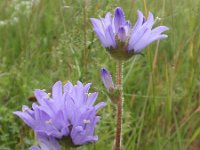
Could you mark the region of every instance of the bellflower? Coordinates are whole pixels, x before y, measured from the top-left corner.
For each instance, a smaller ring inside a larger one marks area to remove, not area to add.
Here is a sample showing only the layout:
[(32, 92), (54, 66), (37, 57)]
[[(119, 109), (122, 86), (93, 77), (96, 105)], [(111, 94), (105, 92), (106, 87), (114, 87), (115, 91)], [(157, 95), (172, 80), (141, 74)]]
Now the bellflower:
[(93, 106), (99, 93), (96, 92), (92, 93), (88, 93), (91, 84), (86, 84), (85, 86), (80, 82), (78, 82), (74, 87), (69, 81), (64, 87), (64, 91), (69, 94), (67, 94), (67, 99), (65, 106), (66, 106), (65, 113), (68, 114), (68, 119), (71, 126), (71, 131), (70, 135), (72, 140), (75, 145), (81, 145), (90, 142), (97, 141), (98, 137), (93, 135), (94, 133), (94, 129), (96, 125), (100, 118), (99, 116), (96, 116), (96, 111), (101, 108), (105, 106), (106, 104), (105, 102), (101, 102), (94, 106)]
[(155, 21), (153, 15), (150, 11), (147, 18), (146, 19), (142, 12), (138, 10), (137, 12), (138, 16), (138, 18), (134, 26), (131, 25), (130, 21), (126, 20), (124, 14), (123, 10), (119, 7), (117, 7), (114, 13), (114, 18), (109, 11), (106, 15), (105, 18), (96, 19), (91, 17), (91, 21), (93, 25), (93, 29), (96, 33), (102, 44), (112, 56), (118, 60), (126, 60), (130, 58), (135, 54), (137, 54), (141, 52), (144, 48), (154, 41), (162, 39), (167, 38), (167, 35), (162, 33), (169, 29), (165, 26), (159, 26), (153, 29), (153, 25), (155, 24), (156, 20)]
[(98, 96), (97, 92), (92, 93), (88, 93), (91, 85), (90, 83), (85, 85), (78, 81), (76, 86), (69, 82), (63, 86), (60, 80), (53, 85), (52, 90), (52, 97), (44, 91), (39, 89), (35, 90), (35, 96), (39, 104), (33, 103), (31, 109), (27, 106), (22, 106), (22, 111), (17, 111), (13, 113), (18, 116), (29, 126), (38, 134), (43, 135), (47, 138), (40, 138), (45, 139), (43, 143), (41, 147), (45, 147), (45, 143), (52, 142), (56, 140), (62, 139), (64, 137), (70, 137), (74, 145), (81, 145), (98, 140), (98, 136), (94, 136), (94, 130), (98, 121), (100, 117), (96, 115), (96, 111), (106, 105), (107, 103), (101, 102), (94, 106), (95, 101)]
[(52, 88), (52, 97), (49, 96), (46, 92), (42, 90), (36, 89), (34, 93), (39, 105), (35, 103), (32, 104), (32, 109), (31, 109), (27, 106), (23, 106), (22, 108), (22, 112), (18, 111), (13, 113), (18, 116), (29, 126), (36, 132), (38, 133), (45, 134), (48, 136), (52, 136), (56, 138), (61, 138), (65, 135), (69, 135), (69, 131), (68, 127), (69, 125), (67, 116), (64, 111), (64, 107), (63, 107), (66, 101), (66, 93), (62, 93), (62, 84), (60, 81), (56, 82)]

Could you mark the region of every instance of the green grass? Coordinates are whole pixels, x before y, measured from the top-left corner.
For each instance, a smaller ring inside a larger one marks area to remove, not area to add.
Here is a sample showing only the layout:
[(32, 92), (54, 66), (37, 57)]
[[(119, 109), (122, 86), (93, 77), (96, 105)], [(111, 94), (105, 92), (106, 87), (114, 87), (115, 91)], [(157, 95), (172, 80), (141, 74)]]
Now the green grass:
[[(83, 21), (84, 2), (77, 0), (62, 0), (56, 1), (42, 0), (26, 12), (24, 6), (18, 10), (12, 0), (0, 0), (0, 20), (7, 20), (7, 25), (0, 25), (0, 150), (21, 150), (26, 149), (35, 143), (35, 138), (33, 132), (18, 118), (12, 114), (13, 111), (20, 110), (23, 104), (32, 105), (26, 98), (32, 95), (35, 88), (46, 89), (50, 92), (50, 88), (56, 80), (60, 80), (66, 82), (69, 80), (75, 83), (79, 80), (85, 83), (89, 82), (93, 82), (92, 91), (99, 91), (98, 101), (107, 101), (108, 106), (100, 111), (101, 120), (96, 129), (96, 133), (99, 137), (99, 141), (95, 143), (84, 146), (76, 149), (106, 150), (112, 148), (115, 130), (115, 108), (111, 103), (107, 95), (100, 79), (99, 72), (102, 66), (108, 68), (115, 76), (115, 63), (106, 52), (92, 30), (89, 18), (93, 17), (104, 16), (107, 11), (113, 11), (116, 6), (120, 6), (125, 10), (126, 18), (134, 22), (136, 19), (136, 10), (139, 9), (145, 12), (144, 2), (131, 0), (121, 1), (102, 0), (90, 1), (87, 6), (86, 25)], [(170, 36), (166, 39), (152, 44), (146, 48), (144, 52), (145, 56), (136, 56), (135, 59), (125, 63), (124, 67), (124, 93), (125, 99), (124, 103), (123, 126), (123, 142), (124, 150), (198, 150), (200, 146), (200, 61), (199, 57), (200, 55), (200, 1), (176, 0), (149, 0), (145, 2), (148, 9), (155, 15), (163, 19), (157, 25), (163, 24), (171, 28), (166, 33)], [(84, 30), (85, 24), (87, 29), (87, 56), (85, 68), (82, 62), (82, 52), (84, 48)], [(18, 22), (12, 22), (14, 17), (18, 17)], [(18, 0), (19, 3), (24, 0)]]

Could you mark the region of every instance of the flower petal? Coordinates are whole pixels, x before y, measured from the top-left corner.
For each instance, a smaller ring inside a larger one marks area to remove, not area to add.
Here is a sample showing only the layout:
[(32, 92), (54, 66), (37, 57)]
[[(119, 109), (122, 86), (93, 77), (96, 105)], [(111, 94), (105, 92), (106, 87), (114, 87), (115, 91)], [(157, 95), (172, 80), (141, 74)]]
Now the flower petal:
[(101, 21), (104, 27), (105, 28), (106, 28), (110, 25), (112, 24), (112, 19), (111, 14), (112, 13), (108, 12), (105, 17), (106, 18), (101, 18)]
[(62, 82), (60, 81), (58, 81), (53, 85), (52, 90), (52, 97), (55, 101), (59, 102), (61, 100), (62, 96)]
[(93, 29), (99, 32), (104, 35), (104, 31), (105, 33), (103, 25), (101, 21), (101, 20), (93, 18), (90, 18), (90, 22), (91, 21), (93, 25)]
[(31, 150), (42, 150), (37, 146), (32, 146), (28, 149)]
[(71, 93), (71, 92), (73, 88), (73, 84), (70, 82), (69, 82), (65, 84), (64, 87), (64, 92)]
[(32, 128), (34, 128), (36, 125), (34, 118), (31, 117), (28, 113), (24, 112), (17, 111), (12, 113), (14, 114), (21, 118), (26, 124)]
[(108, 41), (109, 45), (110, 46), (105, 48), (110, 48), (111, 47), (116, 48), (116, 44), (115, 37), (111, 24), (110, 27), (109, 25), (105, 32), (105, 36), (107, 41)]
[(160, 26), (158, 27), (157, 27), (153, 29), (151, 34), (153, 35), (157, 35), (160, 34), (165, 31), (169, 30), (169, 28), (165, 26)]
[(92, 106), (95, 102), (98, 96), (98, 92), (93, 92), (95, 93), (91, 93), (88, 97), (86, 104), (88, 106)]
[(150, 30), (146, 30), (145, 34), (141, 37), (139, 41), (134, 45), (134, 52), (137, 53), (138, 53), (148, 45), (148, 40), (150, 36), (151, 32)]
[(37, 100), (40, 105), (46, 105), (46, 104), (45, 100), (49, 99), (49, 95), (45, 92), (42, 90), (36, 89), (34, 92), (34, 94)]
[(148, 40), (148, 44), (150, 44), (155, 41), (157, 40), (164, 39), (168, 37), (169, 36), (165, 34), (161, 34), (161, 35), (154, 36)]
[(95, 107), (96, 110), (100, 109), (106, 106), (107, 104), (105, 102), (102, 102), (98, 103)]
[(114, 17), (114, 21), (115, 31), (118, 31), (119, 27), (125, 24), (124, 12), (123, 11), (120, 7), (117, 7), (115, 10)]
[(132, 32), (129, 42), (128, 47), (129, 52), (130, 50), (134, 50), (134, 46), (140, 39), (148, 29), (146, 26), (142, 26), (140, 29), (135, 32)]
[(145, 25), (150, 29), (153, 27), (154, 23), (155, 23), (153, 14), (150, 12), (149, 12), (147, 21), (143, 24)]
[(137, 10), (137, 13), (138, 17), (137, 21), (134, 26), (132, 30), (132, 34), (133, 34), (142, 26), (144, 17), (143, 13), (139, 10)]
[(102, 44), (105, 48), (109, 48), (110, 46), (110, 42), (109, 44), (105, 36), (103, 35), (106, 33), (102, 34), (99, 30), (94, 29), (95, 32)]

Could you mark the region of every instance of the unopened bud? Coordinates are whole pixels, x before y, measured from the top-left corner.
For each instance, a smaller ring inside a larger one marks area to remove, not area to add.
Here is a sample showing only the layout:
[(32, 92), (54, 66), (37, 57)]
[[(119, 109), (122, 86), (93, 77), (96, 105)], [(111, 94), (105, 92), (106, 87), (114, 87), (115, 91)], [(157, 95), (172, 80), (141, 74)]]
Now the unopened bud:
[(100, 74), (104, 85), (109, 93), (113, 91), (114, 90), (114, 86), (113, 82), (112, 77), (108, 71), (109, 70), (107, 70), (104, 68), (102, 68)]

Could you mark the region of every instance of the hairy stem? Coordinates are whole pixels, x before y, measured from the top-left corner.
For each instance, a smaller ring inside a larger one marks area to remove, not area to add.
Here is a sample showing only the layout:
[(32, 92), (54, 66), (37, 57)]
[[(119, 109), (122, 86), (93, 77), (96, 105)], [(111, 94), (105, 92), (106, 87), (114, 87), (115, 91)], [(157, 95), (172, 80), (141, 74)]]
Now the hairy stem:
[(117, 150), (121, 150), (121, 138), (122, 126), (122, 122), (123, 106), (123, 94), (122, 90), (123, 76), (123, 63), (121, 62), (117, 62), (116, 71), (116, 84), (119, 89), (119, 95), (117, 101), (117, 120), (116, 118), (117, 124), (116, 132), (115, 141), (115, 145), (114, 149)]

